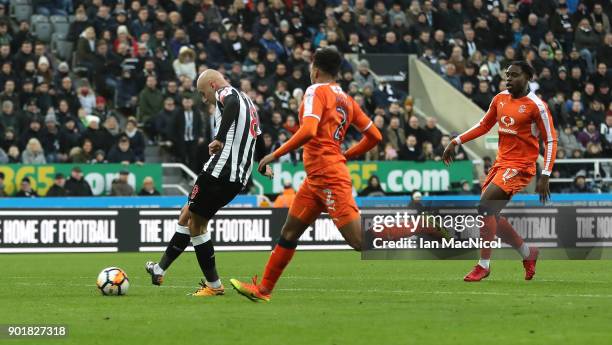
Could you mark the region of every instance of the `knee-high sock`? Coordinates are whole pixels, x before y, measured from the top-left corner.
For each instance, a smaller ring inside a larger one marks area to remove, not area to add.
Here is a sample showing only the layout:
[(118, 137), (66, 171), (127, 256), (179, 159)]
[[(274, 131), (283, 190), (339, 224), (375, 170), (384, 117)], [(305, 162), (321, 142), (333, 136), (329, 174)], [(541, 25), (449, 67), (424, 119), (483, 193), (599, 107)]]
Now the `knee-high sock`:
[(263, 277), (260, 285), (260, 289), (267, 293), (271, 293), (276, 283), (282, 274), (283, 271), (292, 258), (295, 252), (297, 246), (297, 242), (291, 242), (286, 240), (281, 236), (278, 243), (273, 250), (265, 267)]
[(173, 261), (177, 259), (182, 253), (189, 244), (190, 240), (190, 233), (188, 227), (180, 225), (177, 222), (176, 227), (176, 231), (169, 243), (159, 263), (159, 267), (165, 271), (169, 268)]
[(498, 226), (497, 231), (498, 235), (504, 243), (510, 244), (513, 248), (517, 250), (523, 258), (523, 259), (527, 259), (530, 255), (530, 248), (524, 241), (524, 240), (516, 231), (507, 220), (505, 217), (500, 217), (498, 220)]
[[(496, 216), (492, 215), (484, 216), (484, 226), (480, 230), (480, 237), (485, 241), (493, 241), (496, 235), (497, 223)], [(491, 256), (491, 248), (481, 248), (480, 255), (481, 259), (485, 260), (489, 260)]]
[(220, 287), (219, 277), (216, 269), (215, 254), (210, 232), (198, 236), (192, 237), (192, 241), (196, 254), (197, 259), (203, 274), (208, 284), (209, 285), (214, 288)]

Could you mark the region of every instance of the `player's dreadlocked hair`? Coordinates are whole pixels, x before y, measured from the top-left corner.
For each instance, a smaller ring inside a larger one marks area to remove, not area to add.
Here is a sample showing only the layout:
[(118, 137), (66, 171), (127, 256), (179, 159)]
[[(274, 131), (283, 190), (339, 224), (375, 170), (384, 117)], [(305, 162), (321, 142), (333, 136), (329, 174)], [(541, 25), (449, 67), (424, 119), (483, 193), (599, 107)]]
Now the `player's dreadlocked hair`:
[(313, 57), (313, 66), (318, 68), (324, 72), (334, 77), (335, 77), (339, 74), (340, 68), (342, 62), (342, 58), (338, 50), (332, 47), (323, 48), (317, 49)]
[(510, 66), (511, 65), (517, 66), (517, 67), (521, 68), (522, 72), (527, 76), (528, 81), (530, 81), (533, 77), (535, 73), (535, 72), (534, 68), (525, 61), (523, 60), (518, 60), (511, 62)]

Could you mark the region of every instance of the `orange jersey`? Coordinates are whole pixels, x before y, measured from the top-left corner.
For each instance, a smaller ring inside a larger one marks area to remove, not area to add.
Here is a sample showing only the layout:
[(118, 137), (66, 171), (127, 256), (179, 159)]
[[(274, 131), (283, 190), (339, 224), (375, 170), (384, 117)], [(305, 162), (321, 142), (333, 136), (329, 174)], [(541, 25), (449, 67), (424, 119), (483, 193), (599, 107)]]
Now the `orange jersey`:
[(308, 175), (336, 163), (347, 161), (340, 148), (349, 125), (353, 125), (362, 132), (368, 129), (372, 124), (371, 120), (351, 97), (344, 93), (340, 86), (334, 83), (326, 83), (324, 84), (313, 84), (306, 91), (299, 112), (299, 120), (301, 124), (304, 117), (313, 117), (319, 120), (316, 135), (304, 145), (303, 158), (305, 169)]
[(539, 138), (541, 137), (544, 143), (544, 163), (542, 174), (550, 176), (556, 155), (557, 143), (557, 137), (550, 112), (546, 104), (531, 91), (527, 96), (515, 100), (507, 90), (495, 95), (487, 112), (478, 124), (454, 139), (457, 144), (465, 143), (487, 133), (497, 122), (499, 135), (498, 152), (494, 167), (524, 170), (531, 175), (535, 174), (535, 163), (539, 154)]

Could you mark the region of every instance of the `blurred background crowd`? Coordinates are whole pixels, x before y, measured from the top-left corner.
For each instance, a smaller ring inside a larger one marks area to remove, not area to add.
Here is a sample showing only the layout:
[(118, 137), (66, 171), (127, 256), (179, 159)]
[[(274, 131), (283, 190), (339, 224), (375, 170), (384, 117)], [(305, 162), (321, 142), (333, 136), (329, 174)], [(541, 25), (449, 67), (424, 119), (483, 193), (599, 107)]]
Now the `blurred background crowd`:
[[(414, 54), (485, 111), (494, 95), (504, 89), (503, 71), (510, 61), (524, 58), (537, 70), (530, 87), (549, 105), (559, 136), (558, 158), (587, 158), (612, 157), (612, 109), (610, 92), (612, 55), (611, 2), (603, 0), (413, 0), (305, 0), (237, 1), (225, 0), (74, 0), (0, 0), (0, 163), (146, 163), (146, 147), (160, 147), (166, 161), (181, 161), (198, 173), (207, 155), (207, 146), (212, 136), (212, 120), (208, 115), (214, 105), (203, 104), (194, 86), (197, 75), (206, 68), (215, 68), (226, 74), (231, 84), (247, 93), (258, 107), (266, 148), (272, 152), (300, 128), (296, 115), (304, 92), (310, 83), (308, 67), (315, 48), (334, 45), (345, 54)], [(384, 140), (360, 160), (397, 160), (416, 161), (439, 160), (443, 150), (454, 133), (442, 134), (434, 117), (420, 118), (414, 114), (412, 97), (375, 76), (366, 59), (353, 64), (345, 61), (338, 82), (363, 108), (383, 134)], [(566, 169), (559, 164), (552, 177), (578, 177), (582, 167)], [(344, 144), (347, 148), (361, 138), (358, 132), (349, 130)], [(283, 162), (299, 162), (299, 151), (280, 158)], [(460, 147), (455, 159), (471, 159)], [(32, 16), (18, 18), (23, 13), (29, 6)]]

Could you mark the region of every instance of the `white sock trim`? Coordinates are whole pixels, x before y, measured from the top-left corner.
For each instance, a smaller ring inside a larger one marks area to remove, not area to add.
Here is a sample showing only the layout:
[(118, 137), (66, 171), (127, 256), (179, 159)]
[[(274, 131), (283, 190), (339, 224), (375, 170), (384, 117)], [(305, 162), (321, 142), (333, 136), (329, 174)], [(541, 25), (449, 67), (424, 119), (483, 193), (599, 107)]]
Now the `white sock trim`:
[(204, 233), (204, 234), (193, 237), (191, 237), (191, 241), (193, 246), (195, 247), (195, 246), (203, 244), (211, 240), (211, 237), (210, 232), (209, 232)]
[(217, 289), (221, 287), (222, 286), (221, 281), (220, 279), (217, 280), (213, 282), (210, 282), (206, 281), (206, 283), (209, 287)]
[(160, 264), (155, 264), (153, 268), (153, 273), (157, 275), (164, 275), (165, 273), (165, 271), (158, 265)]
[(183, 226), (177, 223), (176, 226), (175, 231), (178, 233), (189, 235), (190, 235), (190, 231), (188, 227), (187, 226)]
[(480, 259), (477, 264), (486, 269), (489, 269), (490, 265), (490, 259)]
[(530, 254), (530, 247), (525, 243), (523, 243), (518, 249), (519, 252), (523, 258), (524, 259), (528, 258)]

